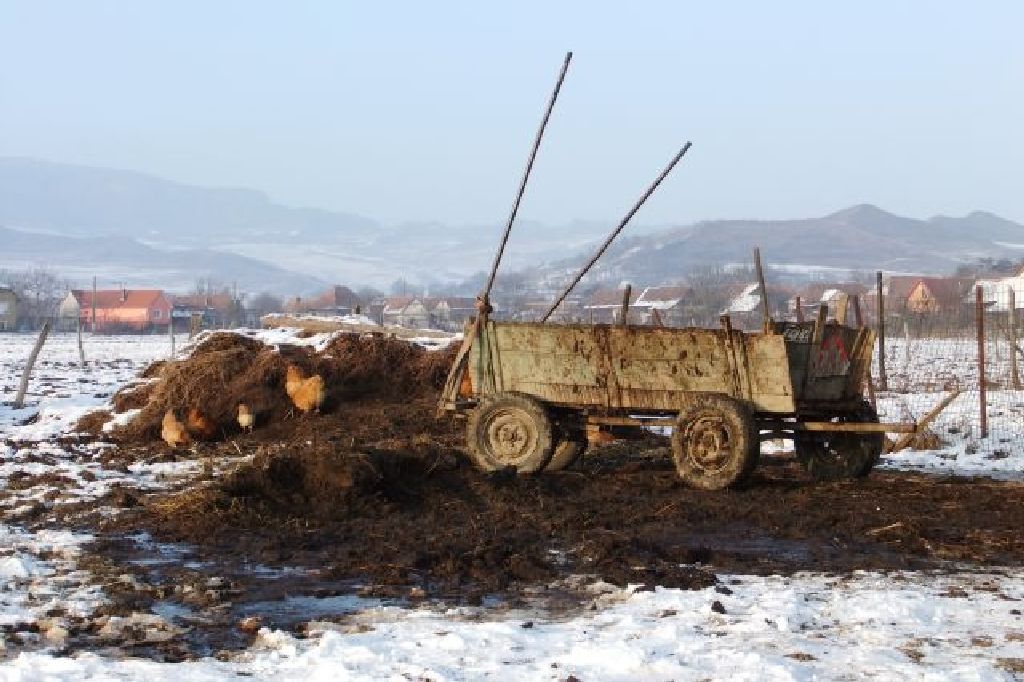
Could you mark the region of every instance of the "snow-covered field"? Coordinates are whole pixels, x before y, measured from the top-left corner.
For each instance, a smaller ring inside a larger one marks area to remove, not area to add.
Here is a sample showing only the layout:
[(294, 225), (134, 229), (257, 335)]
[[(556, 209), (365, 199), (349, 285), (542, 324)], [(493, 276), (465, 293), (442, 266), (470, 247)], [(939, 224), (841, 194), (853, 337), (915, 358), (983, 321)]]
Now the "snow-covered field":
[[(540, 609), (513, 610), (500, 606), (447, 608), (435, 602), (416, 608), (385, 607), (372, 600), (347, 598), (337, 611), (348, 614), (340, 623), (320, 622), (325, 610), (310, 608), (306, 639), (265, 629), (249, 649), (226, 658), (173, 663), (124, 658), (113, 648), (69, 655), (61, 654), (69, 622), (93, 615), (105, 595), (76, 560), (90, 536), (58, 525), (28, 531), (19, 520), (33, 508), (105, 494), (115, 482), (154, 489), (199, 474), (193, 462), (131, 466), (127, 472), (105, 469), (98, 459), (103, 446), (62, 445), (55, 441), (85, 412), (104, 403), (118, 386), (132, 379), (147, 362), (168, 356), (170, 347), (165, 337), (86, 337), (86, 367), (79, 367), (75, 337), (56, 335), (46, 344), (30, 388), (26, 410), (0, 409), (0, 616), (0, 680), (87, 679), (219, 679), (242, 676), (264, 679), (651, 679), (700, 680), (941, 679), (974, 680), (1024, 679), (1024, 571), (1017, 568), (937, 574), (917, 572), (779, 576), (724, 575), (716, 587), (693, 591), (657, 588), (653, 591), (622, 590), (605, 584), (590, 585), (592, 608), (556, 615)], [(964, 395), (935, 426), (949, 443), (934, 451), (905, 453), (885, 460), (885, 467), (939, 470), (955, 474), (1019, 474), (1024, 458), (1021, 439), (971, 451), (980, 440), (971, 420), (970, 395)], [(5, 402), (12, 399), (33, 337), (0, 333), (0, 384)], [(156, 638), (181, 626), (171, 614), (138, 614), (132, 619), (107, 618), (101, 631), (115, 635), (130, 628)], [(10, 480), (56, 474), (71, 480), (55, 498), (48, 483), (12, 488)], [(991, 416), (994, 429), (1004, 420), (1009, 433), (1021, 413), (1009, 408)], [(899, 394), (887, 394), (880, 403), (887, 417), (904, 410)], [(1008, 390), (1005, 405), (1024, 404), (1024, 394)], [(294, 341), (287, 331), (275, 330), (268, 341)], [(933, 390), (927, 399), (935, 403), (943, 393)], [(326, 338), (311, 337), (303, 343), (322, 344)], [(999, 448), (1006, 456), (990, 457)]]

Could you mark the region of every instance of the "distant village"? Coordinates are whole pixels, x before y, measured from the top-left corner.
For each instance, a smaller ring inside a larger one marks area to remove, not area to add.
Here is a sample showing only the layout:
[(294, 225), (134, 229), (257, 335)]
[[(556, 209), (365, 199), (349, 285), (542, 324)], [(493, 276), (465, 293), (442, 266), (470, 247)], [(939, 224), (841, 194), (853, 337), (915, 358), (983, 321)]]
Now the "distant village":
[[(477, 313), (473, 296), (417, 295), (386, 295), (337, 284), (314, 296), (282, 299), (266, 294), (248, 296), (226, 289), (178, 295), (160, 289), (110, 288), (70, 288), (41, 302), (39, 294), (19, 294), (15, 286), (0, 286), (0, 331), (33, 330), (49, 319), (60, 331), (84, 330), (99, 333), (168, 333), (170, 324), (175, 332), (269, 324), (269, 319), (361, 317), (360, 322), (416, 329), (459, 331)], [(899, 275), (883, 276), (882, 294), (886, 317), (941, 321), (948, 326), (969, 325), (975, 310), (976, 289), (981, 286), (986, 310), (1006, 313), (1014, 298), (1013, 309), (1024, 308), (1024, 269), (1013, 273), (980, 277)], [(734, 328), (759, 328), (763, 314), (762, 293), (756, 282), (739, 281), (630, 288), (626, 308), (630, 324), (674, 326), (719, 326), (721, 315), (728, 315)], [(768, 284), (769, 308), (774, 319), (813, 319), (824, 305), (834, 317), (837, 302), (857, 298), (865, 323), (874, 322), (878, 305), (876, 285), (866, 278), (862, 281)], [(625, 285), (618, 287), (592, 287), (566, 299), (552, 319), (563, 322), (620, 323), (626, 297)], [(493, 302), (496, 318), (521, 321), (541, 320), (556, 292), (522, 285), (495, 295)]]

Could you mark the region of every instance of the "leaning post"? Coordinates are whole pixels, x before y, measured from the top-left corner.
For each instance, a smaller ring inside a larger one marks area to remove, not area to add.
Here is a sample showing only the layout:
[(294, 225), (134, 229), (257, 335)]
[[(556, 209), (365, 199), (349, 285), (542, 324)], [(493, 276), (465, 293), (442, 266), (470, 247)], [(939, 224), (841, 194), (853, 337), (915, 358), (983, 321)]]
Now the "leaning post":
[(878, 390), (883, 391), (888, 391), (888, 386), (885, 362), (885, 316), (883, 286), (883, 275), (881, 271), (877, 271), (876, 276), (877, 306), (877, 329), (879, 360), (879, 379)]
[(50, 322), (47, 320), (43, 325), (39, 335), (26, 363), (19, 388), (14, 401), (13, 405), (15, 409), (21, 409), (24, 405), (24, 399), (28, 386), (31, 374), (39, 354), (46, 340), (50, 330)]
[(976, 297), (976, 323), (978, 346), (978, 367), (980, 423), (981, 437), (985, 439), (988, 435), (987, 404), (985, 366), (985, 343), (983, 287), (977, 284), (975, 289)]

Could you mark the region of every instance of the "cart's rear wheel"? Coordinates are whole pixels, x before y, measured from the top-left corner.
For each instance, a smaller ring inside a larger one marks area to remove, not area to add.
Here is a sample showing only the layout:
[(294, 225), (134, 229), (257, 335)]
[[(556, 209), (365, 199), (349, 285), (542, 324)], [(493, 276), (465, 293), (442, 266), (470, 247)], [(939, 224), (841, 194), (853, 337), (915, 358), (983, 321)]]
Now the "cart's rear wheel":
[(470, 414), (467, 426), (467, 441), (472, 462), (482, 471), (493, 471), (511, 466), (521, 473), (534, 473), (542, 470), (551, 458), (553, 449), (552, 424), (543, 405), (535, 399), (525, 394), (510, 392), (505, 392), (486, 397)]
[(545, 467), (545, 471), (559, 471), (568, 468), (578, 461), (585, 451), (587, 446), (586, 437), (582, 434), (571, 434), (566, 436), (556, 444), (550, 461)]
[(694, 487), (711, 490), (726, 488), (742, 481), (756, 466), (759, 454), (759, 439), (755, 421), (746, 405), (725, 396), (712, 394), (701, 397), (699, 401), (680, 411), (671, 439), (672, 452), (678, 473), (683, 480)]
[[(878, 461), (884, 449), (884, 433), (853, 433), (845, 432), (823, 433), (810, 433), (804, 432), (795, 434), (794, 445), (797, 457), (815, 480), (826, 481), (865, 477)], [(865, 401), (855, 412), (840, 417), (837, 421), (845, 423), (878, 423), (877, 411)]]

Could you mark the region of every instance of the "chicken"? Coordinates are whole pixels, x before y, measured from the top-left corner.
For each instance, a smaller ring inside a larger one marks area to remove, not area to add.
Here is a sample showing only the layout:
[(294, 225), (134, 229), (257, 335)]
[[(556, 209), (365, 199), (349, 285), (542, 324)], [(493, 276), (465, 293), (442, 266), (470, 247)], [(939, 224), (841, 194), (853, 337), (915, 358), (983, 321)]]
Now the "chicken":
[(304, 413), (319, 410), (324, 401), (325, 396), (324, 379), (319, 375), (314, 375), (298, 382), (289, 394), (293, 403), (298, 409)]
[(167, 410), (163, 418), (161, 435), (164, 441), (172, 447), (177, 447), (189, 444), (190, 438), (185, 426), (177, 417), (173, 410)]
[(216, 424), (196, 407), (192, 407), (188, 410), (186, 422), (188, 433), (200, 440), (209, 440), (213, 438), (217, 431)]
[(249, 406), (245, 403), (239, 403), (237, 414), (237, 421), (241, 429), (250, 433), (252, 432), (255, 420), (255, 417)]
[(285, 385), (286, 393), (292, 398), (301, 385), (305, 378), (305, 375), (301, 369), (294, 365), (288, 364), (286, 372), (286, 380)]

